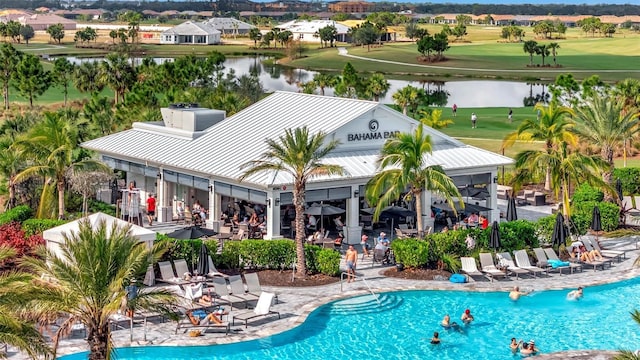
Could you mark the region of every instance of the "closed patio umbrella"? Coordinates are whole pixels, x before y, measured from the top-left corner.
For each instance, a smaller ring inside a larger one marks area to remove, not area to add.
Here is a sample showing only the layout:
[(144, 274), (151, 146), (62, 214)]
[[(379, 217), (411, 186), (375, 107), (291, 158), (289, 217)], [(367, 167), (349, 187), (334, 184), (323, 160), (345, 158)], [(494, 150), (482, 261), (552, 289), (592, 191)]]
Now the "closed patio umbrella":
[(209, 254), (207, 246), (203, 243), (200, 250), (198, 260), (197, 267), (197, 271), (199, 275), (206, 276), (209, 272), (209, 264), (208, 260)]
[(622, 201), (623, 197), (623, 194), (622, 183), (620, 179), (617, 179), (616, 181), (615, 188), (618, 195), (620, 201)]
[(492, 224), (491, 229), (489, 247), (496, 250), (500, 248), (501, 246), (500, 233), (499, 229), (499, 225), (497, 221), (494, 221)]
[(552, 237), (552, 246), (557, 246), (558, 250), (561, 245), (565, 245), (568, 234), (568, 230), (565, 223), (562, 213), (558, 212), (554, 226)]
[(506, 214), (506, 220), (509, 221), (513, 221), (518, 219), (517, 214), (516, 204), (515, 197), (511, 196), (509, 196)]
[(595, 206), (593, 209), (591, 225), (590, 228), (595, 232), (596, 236), (596, 240), (598, 239), (598, 235), (601, 230), (602, 232), (601, 217), (600, 211), (598, 206)]

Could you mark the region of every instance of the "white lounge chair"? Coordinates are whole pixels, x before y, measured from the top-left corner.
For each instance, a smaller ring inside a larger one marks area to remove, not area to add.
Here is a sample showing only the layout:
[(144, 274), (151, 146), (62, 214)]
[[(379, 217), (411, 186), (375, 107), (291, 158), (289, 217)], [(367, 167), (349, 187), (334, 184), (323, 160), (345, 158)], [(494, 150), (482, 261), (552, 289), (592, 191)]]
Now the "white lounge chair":
[(469, 277), (478, 276), (484, 276), (484, 274), (478, 270), (476, 263), (474, 258), (470, 257), (462, 257), (460, 258), (462, 267), (461, 270), (464, 273)]
[(523, 269), (516, 266), (512, 259), (510, 254), (508, 252), (504, 252), (502, 253), (497, 253), (496, 256), (500, 265), (502, 265), (506, 266), (508, 271), (516, 275), (516, 279), (518, 279), (520, 274), (527, 274), (530, 272), (527, 270)]
[(232, 325), (237, 320), (244, 321), (245, 327), (247, 327), (248, 321), (255, 318), (265, 316), (272, 314), (277, 314), (280, 320), (280, 313), (275, 311), (271, 310), (271, 307), (275, 294), (266, 292), (262, 292), (258, 300), (256, 307), (252, 310), (239, 313), (233, 315)]
[(492, 283), (495, 277), (506, 277), (506, 272), (501, 270), (496, 267), (493, 261), (492, 255), (489, 253), (480, 253), (479, 255), (481, 267), (481, 271), (489, 276), (490, 276)]
[[(546, 255), (549, 260), (554, 260), (561, 261), (557, 254), (554, 250), (553, 248), (545, 248), (543, 249)], [(569, 264), (570, 272), (573, 273), (575, 269), (580, 269), (581, 272), (583, 269), (581, 264), (573, 262), (569, 262)]]
[(514, 254), (516, 263), (518, 267), (529, 271), (534, 274), (534, 278), (539, 273), (546, 272), (548, 276), (548, 269), (546, 270), (540, 267), (534, 266), (530, 263), (528, 254), (527, 254), (526, 250), (518, 250), (514, 252)]

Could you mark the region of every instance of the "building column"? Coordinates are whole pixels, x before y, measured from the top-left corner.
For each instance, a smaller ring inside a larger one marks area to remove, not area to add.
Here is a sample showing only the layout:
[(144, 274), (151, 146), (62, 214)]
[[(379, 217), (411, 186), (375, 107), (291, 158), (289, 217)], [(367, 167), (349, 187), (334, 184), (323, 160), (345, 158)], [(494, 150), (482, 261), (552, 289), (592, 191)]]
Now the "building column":
[[(430, 191), (423, 191), (421, 198), (422, 202), (422, 219), (424, 227), (431, 227), (433, 233), (435, 220), (431, 215), (432, 215), (431, 207), (432, 203), (432, 195)], [(417, 229), (421, 231), (425, 229)]]
[(157, 213), (157, 223), (171, 222), (173, 217), (171, 208), (167, 206), (166, 192), (164, 180), (162, 175), (162, 171), (160, 168), (159, 172), (159, 176), (157, 176), (157, 203), (156, 207)]
[(267, 205), (266, 209), (267, 223), (267, 233), (264, 239), (275, 239), (282, 238), (280, 231), (281, 226), (280, 225), (281, 216), (280, 215), (280, 203), (279, 199), (280, 193), (275, 191), (268, 191), (267, 194)]
[(488, 189), (490, 196), (486, 200), (486, 207), (492, 209), (489, 215), (489, 219), (488, 219), (490, 223), (494, 221), (500, 221), (500, 210), (498, 209), (497, 194), (497, 186), (498, 170), (496, 169), (491, 171), (491, 175), (490, 182)]
[(219, 229), (219, 224), (218, 222), (220, 218), (215, 210), (217, 205), (214, 182), (210, 180), (208, 187), (208, 217), (206, 220), (206, 227), (218, 231)]
[(346, 227), (344, 232), (345, 238), (345, 242), (348, 244), (356, 244), (360, 243), (360, 239), (362, 232), (362, 226), (360, 226), (359, 219), (360, 196), (365, 194), (359, 194), (359, 185), (351, 186), (351, 191), (352, 197), (346, 200), (346, 204), (347, 208), (346, 217)]

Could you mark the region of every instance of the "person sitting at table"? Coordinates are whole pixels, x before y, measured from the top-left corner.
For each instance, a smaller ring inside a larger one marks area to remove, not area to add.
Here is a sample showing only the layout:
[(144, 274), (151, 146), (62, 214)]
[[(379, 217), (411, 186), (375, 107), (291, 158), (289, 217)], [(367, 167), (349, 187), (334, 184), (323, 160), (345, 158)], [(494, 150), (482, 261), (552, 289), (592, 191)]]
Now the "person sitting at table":
[(239, 217), (238, 213), (234, 213), (233, 217), (232, 218), (232, 223), (233, 227), (237, 227), (240, 223)]
[(478, 217), (477, 213), (473, 212), (463, 221), (469, 225), (467, 226), (477, 226), (479, 221), (479, 217)]
[(341, 231), (344, 229), (345, 224), (342, 222), (341, 215), (337, 215), (334, 219), (334, 222), (336, 226), (336, 230)]
[(256, 212), (254, 212), (251, 216), (249, 220), (249, 225), (252, 227), (257, 227), (259, 224), (259, 220), (258, 216)]
[(185, 210), (181, 202), (177, 202), (176, 209), (176, 213), (177, 215), (179, 220), (184, 220), (185, 216)]
[(481, 215), (479, 217), (479, 224), (481, 228), (482, 229), (486, 229), (488, 226), (489, 225), (488, 220), (485, 216)]
[(194, 214), (198, 214), (203, 222), (206, 218), (206, 210), (202, 206), (199, 201), (200, 200), (196, 200), (194, 204), (193, 203), (192, 211)]

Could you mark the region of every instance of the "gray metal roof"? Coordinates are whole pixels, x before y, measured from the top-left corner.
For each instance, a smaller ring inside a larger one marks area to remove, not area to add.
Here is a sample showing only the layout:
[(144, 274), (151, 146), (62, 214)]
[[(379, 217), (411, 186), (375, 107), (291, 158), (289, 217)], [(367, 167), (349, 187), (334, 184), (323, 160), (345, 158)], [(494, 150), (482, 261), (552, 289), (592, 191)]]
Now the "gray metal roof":
[[(388, 112), (400, 120), (410, 119), (378, 102), (287, 92), (276, 92), (266, 98), (205, 130), (204, 134), (194, 139), (190, 139), (152, 131), (149, 123), (135, 124), (133, 129), (110, 135), (83, 143), (83, 147), (108, 155), (141, 160), (157, 165), (171, 167), (208, 177), (225, 178), (235, 181), (244, 171), (239, 167), (248, 161), (257, 160), (267, 149), (265, 139), (276, 139), (284, 134), (284, 129), (307, 126), (311, 134), (321, 131), (330, 134), (356, 119), (374, 110)], [(463, 144), (435, 130), (428, 128), (434, 140), (434, 152), (428, 163), (441, 165), (448, 170), (511, 164), (512, 160), (500, 155)], [(376, 173), (375, 161), (380, 150), (356, 150), (338, 149), (323, 161), (343, 165), (348, 173), (347, 178), (369, 178)], [(291, 184), (291, 179), (285, 174), (263, 173), (250, 177), (245, 181), (261, 186)]]
[(234, 30), (236, 25), (238, 30), (248, 30), (256, 27), (255, 26), (245, 22), (232, 18), (227, 18), (218, 17), (214, 18), (210, 18), (204, 22), (218, 30)]
[(220, 34), (220, 32), (211, 26), (203, 22), (197, 22), (187, 21), (161, 33), (164, 35), (211, 35)]

